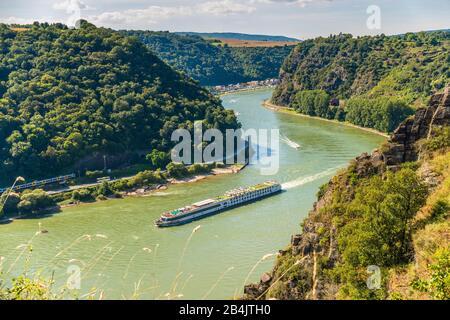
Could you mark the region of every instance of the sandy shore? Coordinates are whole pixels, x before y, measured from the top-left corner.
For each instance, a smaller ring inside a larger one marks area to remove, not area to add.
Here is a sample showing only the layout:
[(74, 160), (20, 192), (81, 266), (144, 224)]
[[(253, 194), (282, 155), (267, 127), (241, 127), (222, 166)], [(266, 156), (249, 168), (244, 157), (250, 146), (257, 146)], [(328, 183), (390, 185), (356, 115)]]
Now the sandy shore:
[(346, 126), (355, 128), (369, 132), (388, 138), (391, 136), (375, 129), (362, 127), (348, 122), (343, 122), (336, 120), (327, 119), (319, 117), (306, 115), (297, 112), (290, 108), (281, 106), (278, 106), (268, 101), (264, 101), (262, 105), (267, 108), (274, 111), (289, 114), (306, 118), (309, 118), (324, 121), (338, 124)]
[(208, 177), (218, 175), (231, 174), (235, 174), (239, 172), (242, 168), (239, 166), (233, 166), (229, 167), (223, 168), (218, 168), (212, 169), (211, 173), (201, 175), (197, 175), (195, 176), (182, 179), (170, 179), (168, 180), (169, 184), (174, 184), (191, 183), (206, 179)]

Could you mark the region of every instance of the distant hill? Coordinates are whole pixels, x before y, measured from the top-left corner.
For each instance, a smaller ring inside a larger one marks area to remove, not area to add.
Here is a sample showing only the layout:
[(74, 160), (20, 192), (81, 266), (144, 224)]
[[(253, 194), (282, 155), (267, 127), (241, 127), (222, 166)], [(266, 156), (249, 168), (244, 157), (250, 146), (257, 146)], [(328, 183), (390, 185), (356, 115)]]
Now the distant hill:
[(188, 32), (176, 32), (176, 34), (183, 35), (199, 36), (205, 38), (228, 39), (233, 39), (249, 41), (259, 41), (280, 42), (299, 42), (299, 39), (291, 38), (283, 36), (259, 35), (248, 34), (238, 33), (210, 33)]
[(216, 45), (211, 41), (195, 35), (183, 35), (167, 32), (139, 31), (121, 31), (125, 35), (137, 37), (164, 61), (176, 69), (199, 81), (202, 85), (209, 86), (230, 84), (278, 77), (281, 65), (294, 46), (285, 46), (249, 47), (245, 46), (239, 47)]

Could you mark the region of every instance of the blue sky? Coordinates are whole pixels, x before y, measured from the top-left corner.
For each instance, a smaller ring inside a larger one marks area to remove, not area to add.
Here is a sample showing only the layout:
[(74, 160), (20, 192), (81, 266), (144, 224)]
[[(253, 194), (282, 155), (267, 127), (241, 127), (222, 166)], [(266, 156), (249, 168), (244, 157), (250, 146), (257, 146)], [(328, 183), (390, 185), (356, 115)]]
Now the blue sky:
[[(0, 22), (13, 23), (29, 23), (33, 21), (63, 22), (70, 25), (79, 16), (99, 26), (104, 26), (116, 29), (132, 29), (211, 32), (239, 32), (290, 36), (303, 39), (343, 32), (358, 35), (386, 33), (384, 34), (396, 34), (406, 32), (450, 28), (450, 0), (239, 0), (77, 0), (0, 0)], [(369, 28), (366, 21), (373, 18), (378, 23)], [(370, 8), (370, 13), (366, 12)]]

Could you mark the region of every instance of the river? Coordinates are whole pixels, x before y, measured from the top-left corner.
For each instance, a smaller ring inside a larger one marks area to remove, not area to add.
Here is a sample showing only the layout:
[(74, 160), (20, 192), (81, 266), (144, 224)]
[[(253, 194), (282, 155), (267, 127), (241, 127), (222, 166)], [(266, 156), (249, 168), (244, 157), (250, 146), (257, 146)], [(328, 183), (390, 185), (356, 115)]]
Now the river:
[[(289, 243), (291, 234), (299, 232), (301, 222), (312, 207), (319, 187), (328, 181), (333, 174), (362, 152), (371, 151), (384, 140), (383, 136), (338, 124), (273, 112), (261, 106), (262, 101), (270, 97), (271, 90), (254, 91), (223, 96), (224, 107), (236, 110), (244, 128), (278, 128), (283, 135), (302, 147), (296, 150), (290, 143), (282, 142), (280, 150), (280, 171), (274, 176), (261, 176), (258, 166), (250, 166), (238, 174), (210, 177), (197, 183), (176, 185), (147, 197), (122, 199), (77, 206), (45, 218), (21, 220), (0, 226), (0, 257), (4, 257), (1, 267), (9, 278), (26, 270), (30, 273), (41, 272), (43, 277), (51, 277), (54, 270), (55, 290), (65, 284), (71, 272), (80, 273), (81, 281), (74, 281), (75, 287), (80, 285), (80, 296), (95, 288), (102, 291), (105, 299), (135, 298), (144, 299), (203, 299), (227, 299), (242, 294), (243, 284), (253, 266), (265, 255), (276, 252)], [(190, 224), (174, 228), (156, 229), (152, 223), (162, 212), (218, 195), (236, 187), (254, 184), (269, 179), (279, 180), (287, 191), (279, 195)], [(249, 281), (257, 281), (262, 272), (270, 270), (275, 258), (269, 258), (258, 265), (249, 277)], [(39, 228), (44, 229), (49, 233), (35, 235)], [(23, 246), (31, 240), (32, 252)], [(196, 232), (192, 232), (197, 225), (202, 225)]]

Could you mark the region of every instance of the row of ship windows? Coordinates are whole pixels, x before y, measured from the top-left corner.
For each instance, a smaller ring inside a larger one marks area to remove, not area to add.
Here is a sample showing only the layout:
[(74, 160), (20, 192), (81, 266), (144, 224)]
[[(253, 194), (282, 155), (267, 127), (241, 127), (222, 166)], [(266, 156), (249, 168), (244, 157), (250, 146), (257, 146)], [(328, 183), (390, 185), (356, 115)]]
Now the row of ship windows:
[(243, 196), (239, 196), (238, 198), (231, 200), (231, 204), (235, 204), (236, 203), (240, 200), (247, 200), (251, 198), (255, 195), (258, 195), (267, 193), (270, 190), (266, 189), (262, 189), (264, 190), (259, 190), (255, 192), (251, 195)]

